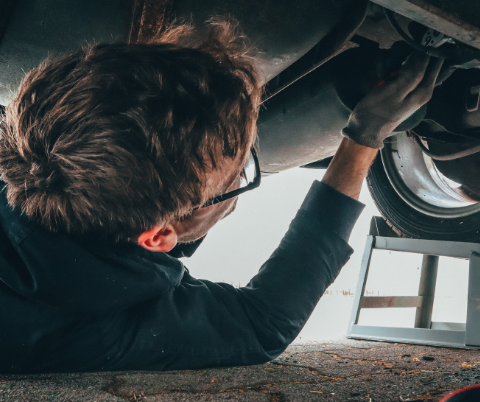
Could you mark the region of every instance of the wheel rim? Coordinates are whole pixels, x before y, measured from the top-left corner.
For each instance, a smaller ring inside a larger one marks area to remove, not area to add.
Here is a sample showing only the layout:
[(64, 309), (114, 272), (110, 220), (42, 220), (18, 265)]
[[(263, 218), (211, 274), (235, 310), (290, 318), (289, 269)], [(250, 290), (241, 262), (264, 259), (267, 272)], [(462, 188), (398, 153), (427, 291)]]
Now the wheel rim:
[(444, 176), (436, 169), (434, 161), (423, 153), (414, 139), (402, 133), (390, 138), (381, 152), (381, 158), (388, 179), (397, 193), (409, 206), (426, 215), (439, 218), (449, 219), (466, 217), (480, 211), (480, 203), (473, 201), (460, 191), (458, 185)]

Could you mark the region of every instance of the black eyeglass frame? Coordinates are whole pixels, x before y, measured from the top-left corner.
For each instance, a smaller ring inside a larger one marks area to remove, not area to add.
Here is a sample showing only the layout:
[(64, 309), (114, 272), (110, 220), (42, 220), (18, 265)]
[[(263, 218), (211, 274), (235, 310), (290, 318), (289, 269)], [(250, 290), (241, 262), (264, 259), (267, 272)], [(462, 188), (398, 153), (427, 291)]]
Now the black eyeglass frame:
[(260, 186), (261, 181), (261, 177), (260, 166), (256, 150), (252, 147), (250, 151), (253, 157), (255, 166), (255, 179), (245, 187), (234, 190), (218, 196), (212, 198), (203, 205), (194, 209), (195, 210), (213, 205), (219, 203), (237, 196)]

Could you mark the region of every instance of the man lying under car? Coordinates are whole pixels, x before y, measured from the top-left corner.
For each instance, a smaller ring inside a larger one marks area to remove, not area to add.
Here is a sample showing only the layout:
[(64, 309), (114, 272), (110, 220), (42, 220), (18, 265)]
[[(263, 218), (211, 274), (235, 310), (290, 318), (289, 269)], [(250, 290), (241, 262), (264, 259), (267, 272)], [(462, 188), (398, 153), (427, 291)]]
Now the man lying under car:
[(347, 243), (352, 228), (363, 207), (356, 199), (374, 157), (394, 128), (430, 98), (441, 63), (417, 54), (410, 56), (396, 77), (371, 92), (355, 109), (344, 132), (345, 138), (321, 182), (314, 182), (283, 240), (247, 286), (240, 288), (193, 278), (179, 259), (179, 245), (198, 241), (218, 222), (234, 210), (238, 195), (258, 185), (260, 176), (256, 150), (256, 122), (261, 92), (255, 70), (240, 36), (226, 23), (212, 26), (208, 41), (190, 46), (187, 28), (177, 27), (150, 45), (97, 45), (60, 58), (50, 59), (25, 75), (15, 99), (6, 107), (0, 128), (0, 170), (3, 190), (0, 194), (0, 341), (0, 373), (21, 373), (142, 369), (157, 370), (190, 369), (216, 366), (258, 364), (275, 358), (295, 339), (320, 298), (353, 252)]

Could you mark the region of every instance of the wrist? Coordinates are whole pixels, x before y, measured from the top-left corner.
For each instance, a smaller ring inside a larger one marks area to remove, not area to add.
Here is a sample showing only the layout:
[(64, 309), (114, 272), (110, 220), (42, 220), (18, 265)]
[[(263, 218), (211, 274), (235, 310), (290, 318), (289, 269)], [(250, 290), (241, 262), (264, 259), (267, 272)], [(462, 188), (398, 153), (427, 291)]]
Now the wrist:
[(381, 133), (379, 127), (361, 127), (348, 124), (348, 126), (342, 129), (341, 134), (346, 138), (360, 146), (376, 149), (382, 149), (384, 145), (383, 142), (384, 137)]
[(377, 154), (377, 149), (361, 145), (347, 138), (344, 138), (338, 150), (330, 164), (322, 180), (322, 182), (336, 190), (354, 199), (358, 199), (363, 181), (367, 174), (369, 169)]

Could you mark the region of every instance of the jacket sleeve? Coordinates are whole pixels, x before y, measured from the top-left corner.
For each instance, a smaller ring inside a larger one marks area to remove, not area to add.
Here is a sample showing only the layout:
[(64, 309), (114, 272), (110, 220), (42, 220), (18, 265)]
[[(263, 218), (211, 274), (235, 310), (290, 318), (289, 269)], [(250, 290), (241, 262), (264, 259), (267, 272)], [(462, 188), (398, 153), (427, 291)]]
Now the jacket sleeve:
[(107, 360), (103, 369), (113, 370), (132, 369), (153, 369), (158, 370), (191, 369), (218, 366), (256, 364), (268, 361), (276, 357), (295, 339), (326, 289), (334, 280), (353, 251), (346, 242), (355, 221), (363, 207), (360, 203), (335, 191), (323, 184), (315, 182), (306, 199), (279, 246), (245, 287), (235, 288), (227, 284), (194, 279), (187, 271), (179, 285), (158, 298), (102, 318), (101, 328)]

